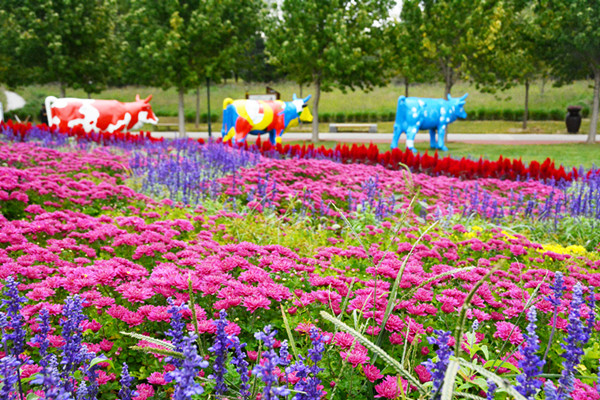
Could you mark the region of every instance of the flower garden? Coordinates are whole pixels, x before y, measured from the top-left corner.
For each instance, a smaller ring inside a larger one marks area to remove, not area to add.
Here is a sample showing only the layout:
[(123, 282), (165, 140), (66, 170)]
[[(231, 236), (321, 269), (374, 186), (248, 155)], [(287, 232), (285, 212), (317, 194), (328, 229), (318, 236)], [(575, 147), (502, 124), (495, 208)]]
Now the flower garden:
[(0, 125), (0, 358), (0, 399), (321, 399), (454, 399), (600, 399), (599, 364), (600, 346), (595, 287), (600, 286), (600, 171), (557, 167), (549, 160), (525, 165), (518, 160), (457, 160), (397, 151), (382, 153), (374, 146), (340, 146), (332, 150), (310, 146), (257, 145), (237, 147), (217, 142), (154, 139), (148, 135), (109, 135), (51, 131), (47, 127), (8, 123)]

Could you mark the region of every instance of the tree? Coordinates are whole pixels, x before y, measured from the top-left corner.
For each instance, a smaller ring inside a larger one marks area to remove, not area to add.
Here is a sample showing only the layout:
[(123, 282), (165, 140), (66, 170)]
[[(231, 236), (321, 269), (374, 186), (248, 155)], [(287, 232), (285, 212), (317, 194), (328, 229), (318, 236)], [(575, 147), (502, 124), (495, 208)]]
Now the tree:
[(576, 79), (587, 79), (592, 76), (594, 82), (592, 112), (590, 128), (587, 139), (587, 143), (595, 143), (599, 116), (600, 92), (600, 4), (597, 0), (540, 0), (537, 9), (537, 23), (540, 27), (540, 39), (544, 46), (545, 54), (553, 75), (558, 79), (557, 83), (562, 84), (571, 82)]
[(83, 88), (88, 94), (100, 92), (104, 88), (110, 76), (115, 73), (115, 62), (120, 55), (119, 45), (115, 35), (116, 17), (116, 4), (114, 0), (4, 0), (1, 7), (3, 11), (10, 15), (11, 27), (17, 34), (10, 43), (12, 47), (11, 52), (14, 64), (12, 71), (20, 69), (27, 72), (29, 78), (15, 80), (14, 84), (59, 82), (61, 89), (61, 96), (65, 95), (65, 88)]
[(232, 60), (242, 52), (248, 32), (256, 29), (254, 22), (244, 21), (243, 16), (260, 14), (261, 2), (257, 0), (233, 0), (177, 1), (131, 0), (131, 9), (127, 17), (128, 25), (130, 29), (128, 33), (129, 55), (127, 69), (136, 74), (138, 83), (157, 85), (166, 88), (175, 87), (178, 93), (179, 134), (185, 136), (184, 96), (187, 91), (197, 87), (207, 79), (217, 80), (230, 70), (233, 64)]
[[(445, 84), (444, 96), (447, 97), (456, 81), (463, 79), (471, 80), (471, 74), (483, 74), (487, 67), (484, 55), (492, 53), (502, 29), (504, 20), (507, 16), (503, 0), (405, 0), (402, 7), (419, 7), (423, 10), (421, 18), (420, 32), (423, 38), (423, 46), (424, 56), (429, 59), (434, 60), (438, 69), (438, 75)], [(407, 14), (406, 24), (418, 23), (407, 18), (417, 15), (417, 13)]]
[(385, 36), (389, 39), (390, 53), (390, 63), (392, 70), (396, 72), (403, 77), (405, 86), (405, 96), (409, 97), (409, 87), (410, 83), (421, 83), (435, 81), (436, 71), (436, 66), (435, 61), (426, 57), (423, 46), (423, 37), (421, 32), (421, 28), (423, 21), (423, 12), (417, 2), (409, 2), (403, 4), (399, 20), (389, 26)]
[(321, 91), (331, 91), (335, 86), (342, 90), (359, 88), (365, 90), (384, 83), (386, 79), (385, 70), (385, 50), (383, 32), (392, 0), (364, 0), (357, 2), (353, 0), (283, 0), (281, 7), (275, 10), (272, 17), (272, 22), (266, 26), (267, 50), (270, 55), (270, 62), (279, 68), (289, 78), (301, 85), (314, 84), (312, 138), (313, 142), (318, 142), (318, 111)]

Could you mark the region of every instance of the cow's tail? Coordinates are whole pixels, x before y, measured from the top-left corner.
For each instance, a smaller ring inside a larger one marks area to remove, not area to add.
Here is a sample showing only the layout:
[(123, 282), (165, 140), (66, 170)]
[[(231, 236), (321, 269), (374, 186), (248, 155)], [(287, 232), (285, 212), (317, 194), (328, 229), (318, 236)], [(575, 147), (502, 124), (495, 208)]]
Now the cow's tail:
[(55, 96), (47, 96), (45, 100), (45, 104), (46, 112), (47, 116), (48, 126), (52, 126), (52, 118), (53, 118), (51, 110), (54, 103), (57, 99)]
[(226, 109), (228, 105), (233, 104), (234, 100), (230, 98), (225, 98), (223, 102), (223, 107), (224, 111)]

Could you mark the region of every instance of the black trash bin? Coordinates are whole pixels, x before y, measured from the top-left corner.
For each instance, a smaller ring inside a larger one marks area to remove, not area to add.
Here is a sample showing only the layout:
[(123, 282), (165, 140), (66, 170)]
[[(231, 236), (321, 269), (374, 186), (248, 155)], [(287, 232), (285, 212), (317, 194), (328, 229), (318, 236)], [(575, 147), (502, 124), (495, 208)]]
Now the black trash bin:
[(582, 119), (580, 112), (582, 108), (581, 106), (568, 106), (567, 110), (568, 112), (566, 118), (566, 124), (568, 133), (573, 134), (577, 134), (580, 128)]

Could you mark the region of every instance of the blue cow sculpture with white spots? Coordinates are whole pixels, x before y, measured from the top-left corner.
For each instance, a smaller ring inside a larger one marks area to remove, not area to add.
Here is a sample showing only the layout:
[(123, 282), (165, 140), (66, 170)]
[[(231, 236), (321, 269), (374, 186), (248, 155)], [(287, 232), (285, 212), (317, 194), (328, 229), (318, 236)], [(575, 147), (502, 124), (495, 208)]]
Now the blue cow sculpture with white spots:
[(400, 96), (398, 100), (397, 110), (391, 147), (392, 149), (397, 148), (399, 139), (402, 133), (406, 133), (407, 137), (406, 143), (406, 147), (414, 152), (417, 152), (414, 146), (414, 140), (416, 135), (419, 130), (429, 130), (430, 136), (430, 148), (445, 151), (449, 150), (445, 145), (445, 138), (447, 125), (459, 118), (465, 119), (467, 115), (464, 109), (465, 100), (468, 94), (458, 98), (453, 98), (448, 94), (448, 100), (442, 99), (421, 98)]

